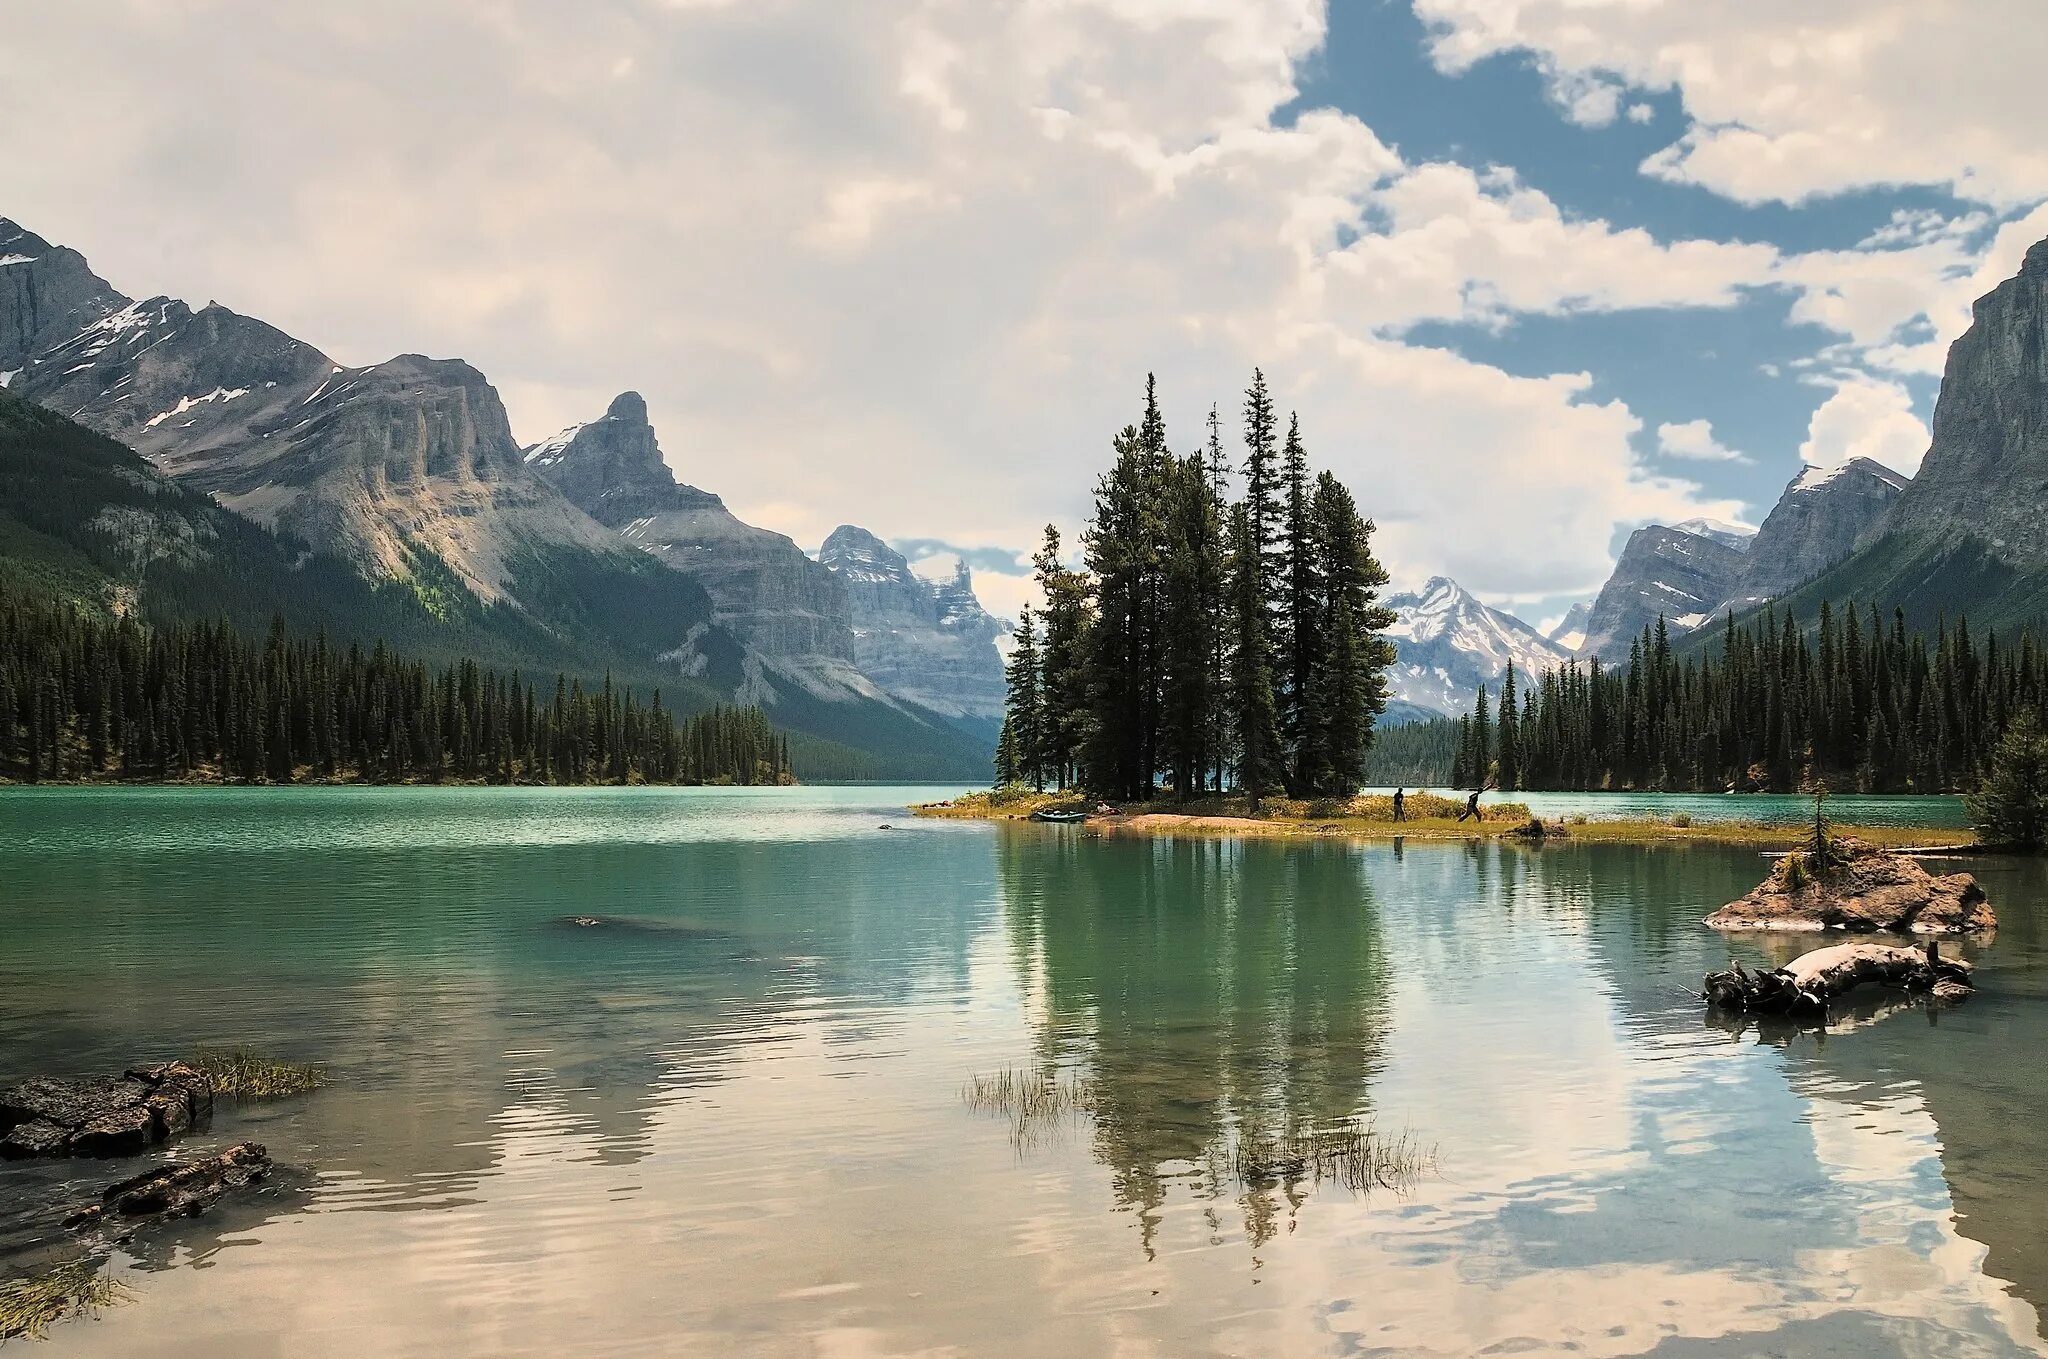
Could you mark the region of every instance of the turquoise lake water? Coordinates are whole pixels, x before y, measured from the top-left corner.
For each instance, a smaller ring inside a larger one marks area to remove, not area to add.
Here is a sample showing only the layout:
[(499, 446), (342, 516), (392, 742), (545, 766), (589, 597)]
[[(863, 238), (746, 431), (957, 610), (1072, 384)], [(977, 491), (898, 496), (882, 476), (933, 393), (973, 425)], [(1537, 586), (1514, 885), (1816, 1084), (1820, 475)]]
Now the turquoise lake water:
[[(269, 1105), (226, 1105), (177, 1155), (258, 1139), (287, 1170), (274, 1189), (95, 1256), (134, 1296), (23, 1351), (56, 1355), (1338, 1355), (1995, 1355), (2039, 1353), (2048, 1281), (2048, 873), (2038, 861), (1971, 860), (2002, 919), (1995, 939), (1964, 948), (1981, 966), (1978, 998), (1937, 1015), (1874, 997), (1824, 1036), (1709, 1022), (1690, 992), (1707, 969), (1809, 946), (1715, 935), (1700, 918), (1762, 876), (1757, 853), (1715, 846), (1366, 844), (1099, 839), (1075, 828), (911, 821), (903, 806), (960, 790), (857, 787), (757, 790), (25, 789), (0, 792), (0, 1085), (34, 1072), (92, 1073), (205, 1045), (242, 1045), (328, 1068), (325, 1090)], [(1358, 1115), (1435, 1147), (1435, 1170), (1393, 1189), (1242, 1180), (1232, 1149)], [(53, 1220), (134, 1163), (0, 1163), (0, 1277), (44, 1267), (76, 1250)], [(1093, 1109), (1023, 1135), (961, 1100), (971, 1078), (1016, 1067), (1085, 1081)], [(1878, 798), (1899, 817), (1947, 823), (1951, 805)]]

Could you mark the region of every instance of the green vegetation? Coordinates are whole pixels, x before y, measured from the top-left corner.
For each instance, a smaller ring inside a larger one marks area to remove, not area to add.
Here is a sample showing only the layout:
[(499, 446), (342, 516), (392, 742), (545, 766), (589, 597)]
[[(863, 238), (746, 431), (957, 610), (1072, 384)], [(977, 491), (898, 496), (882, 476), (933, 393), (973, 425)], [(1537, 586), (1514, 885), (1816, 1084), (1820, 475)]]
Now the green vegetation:
[(1991, 756), (1989, 769), (1978, 789), (1966, 798), (1973, 825), (1984, 843), (2037, 849), (2048, 843), (2048, 738), (2034, 709), (2020, 711), (2007, 727)]
[(123, 1285), (103, 1275), (94, 1260), (82, 1259), (54, 1267), (43, 1274), (0, 1283), (0, 1343), (13, 1338), (42, 1339), (50, 1326), (70, 1316), (94, 1316), (99, 1310), (128, 1301), (133, 1294)]
[(44, 599), (23, 598), (0, 585), (0, 777), (28, 780), (326, 780), (583, 784), (590, 783), (777, 783), (789, 777), (788, 743), (757, 709), (716, 709), (679, 721), (665, 709), (658, 689), (648, 705), (607, 680), (596, 694), (558, 676), (550, 700), (535, 685), (466, 661), (438, 670), (387, 650), (290, 639), (280, 618), (261, 645), (249, 642), (224, 623), (145, 627), (128, 615), (112, 620)]
[(1864, 792), (1931, 793), (1975, 787), (2002, 735), (2021, 713), (2038, 709), (2048, 694), (2048, 655), (2025, 633), (2014, 643), (1993, 634), (1977, 641), (1965, 620), (1937, 626), (1931, 639), (1911, 632), (1901, 611), (1886, 625), (1876, 613), (1823, 607), (1814, 630), (1767, 607), (1746, 623), (1729, 618), (1713, 640), (1676, 652), (1662, 623), (1634, 642), (1626, 666), (1565, 664), (1520, 693), (1510, 672), (1491, 712), (1484, 689), (1466, 717), (1412, 725), (1381, 736), (1386, 755), (1369, 766), (1375, 779), (1523, 789), (1717, 791), (1795, 791), (1815, 779)]
[(1093, 517), (1084, 535), (1084, 570), (1065, 565), (1059, 533), (1051, 525), (1034, 563), (1044, 608), (1023, 620), (1009, 669), (1009, 693), (995, 782), (1086, 789), (1116, 799), (1150, 799), (1164, 786), (1181, 802), (1234, 785), (1255, 801), (1279, 791), (1296, 798), (1347, 794), (1359, 787), (1376, 717), (1387, 705), (1384, 672), (1394, 653), (1383, 635), (1394, 615), (1376, 602), (1387, 575), (1369, 550), (1373, 525), (1361, 516), (1349, 491), (1327, 472), (1311, 477), (1298, 423), (1291, 418), (1283, 442), (1263, 374), (1255, 373), (1244, 404), (1243, 497), (1233, 505), (1226, 498), (1230, 473), (1213, 409), (1203, 451), (1174, 455), (1149, 377), (1143, 419), (1114, 436), (1114, 463), (1097, 484)]
[(236, 1048), (232, 1049), (202, 1049), (186, 1060), (188, 1064), (206, 1076), (216, 1096), (240, 1099), (269, 1099), (307, 1093), (326, 1084), (325, 1072), (318, 1067), (292, 1063)]

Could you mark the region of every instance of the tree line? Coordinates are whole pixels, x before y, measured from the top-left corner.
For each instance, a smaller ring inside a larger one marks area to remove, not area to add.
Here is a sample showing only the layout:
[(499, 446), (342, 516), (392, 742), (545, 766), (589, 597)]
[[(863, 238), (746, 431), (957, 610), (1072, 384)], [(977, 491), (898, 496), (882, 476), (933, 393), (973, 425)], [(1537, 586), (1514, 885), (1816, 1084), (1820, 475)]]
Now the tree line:
[(1491, 709), (1486, 685), (1479, 688), (1472, 713), (1420, 726), (1402, 741), (1405, 753), (1449, 760), (1442, 776), (1455, 785), (1534, 789), (1799, 790), (1823, 779), (1830, 787), (1875, 792), (1936, 792), (1975, 787), (2001, 737), (2023, 712), (2039, 711), (2048, 688), (2048, 660), (2029, 634), (2012, 644), (1993, 633), (1974, 640), (1966, 620), (1939, 624), (1932, 638), (1908, 631), (1904, 614), (1823, 604), (1814, 629), (1769, 606), (1744, 623), (1728, 617), (1715, 637), (1679, 656), (1662, 620), (1633, 641), (1625, 667), (1571, 662), (1523, 686), (1510, 666)]
[(387, 648), (289, 637), (280, 617), (262, 642), (252, 642), (223, 622), (144, 626), (131, 617), (109, 619), (0, 587), (0, 776), (24, 781), (97, 779), (265, 781), (325, 780), (577, 784), (614, 783), (777, 783), (789, 780), (788, 743), (757, 708), (721, 708), (682, 718), (665, 709), (658, 689), (647, 703), (606, 679), (597, 690), (560, 675), (549, 693), (530, 682), (465, 661), (436, 669)]
[(1079, 570), (1065, 563), (1059, 531), (1049, 524), (1034, 566), (1042, 607), (1023, 611), (1008, 666), (1008, 697), (996, 759), (996, 783), (1076, 787), (1119, 800), (1152, 798), (1165, 786), (1181, 799), (1234, 787), (1255, 800), (1279, 791), (1298, 797), (1348, 796), (1359, 787), (1376, 717), (1385, 709), (1392, 646), (1382, 635), (1395, 616), (1376, 601), (1388, 577), (1371, 551), (1372, 522), (1360, 515), (1351, 492), (1327, 470), (1311, 475), (1298, 420), (1290, 416), (1284, 436), (1263, 373), (1255, 372), (1243, 404), (1243, 462), (1232, 473), (1216, 409), (1210, 411), (1205, 445), (1188, 454), (1173, 453), (1149, 375), (1142, 419), (1113, 436), (1113, 463), (1097, 482)]

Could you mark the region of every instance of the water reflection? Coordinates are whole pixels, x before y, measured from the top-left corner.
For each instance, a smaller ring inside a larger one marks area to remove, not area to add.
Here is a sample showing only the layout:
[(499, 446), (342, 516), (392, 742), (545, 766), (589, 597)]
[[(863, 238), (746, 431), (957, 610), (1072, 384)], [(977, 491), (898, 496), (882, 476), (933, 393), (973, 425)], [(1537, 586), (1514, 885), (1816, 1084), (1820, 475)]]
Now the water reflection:
[[(297, 796), (242, 807), (241, 847), (219, 859), (175, 847), (225, 842), (208, 799), (149, 803), (149, 831), (96, 830), (93, 816), (136, 820), (134, 804), (0, 805), (0, 1082), (27, 1069), (92, 1070), (202, 1042), (236, 1041), (330, 1067), (336, 1082), (312, 1099), (226, 1112), (194, 1147), (251, 1137), (309, 1173), (304, 1200), (188, 1225), (119, 1264), (141, 1273), (138, 1302), (91, 1326), (60, 1327), (48, 1353), (309, 1354), (581, 1353), (1480, 1354), (2034, 1353), (2048, 1186), (2036, 1067), (2016, 1058), (2048, 1038), (2040, 866), (1982, 866), (2003, 921), (1977, 1000), (1928, 1023), (1877, 998), (1829, 1036), (1733, 1034), (1707, 1024), (1689, 990), (1732, 952), (1753, 963), (1779, 943), (1713, 935), (1699, 919), (1759, 876), (1755, 855), (1705, 848), (1095, 840), (1054, 828), (949, 826), (875, 832), (903, 800), (792, 790), (721, 840), (668, 796), (446, 804), (444, 827), (404, 797), (335, 808)], [(1228, 1172), (1228, 1147), (1362, 1114), (1440, 1144), (1443, 1174), (1402, 1197), (1285, 1182), (1249, 1190)], [(1076, 1137), (1018, 1152), (957, 1099), (963, 1076), (1013, 1065), (1086, 1074), (1097, 1115)], [(32, 1204), (81, 1198), (104, 1166), (0, 1167), (0, 1255), (47, 1230)], [(412, 821), (395, 848), (365, 828)]]
[[(1052, 839), (1023, 828), (998, 838), (997, 850), (1014, 953), (1028, 964), (1039, 989), (1039, 1056), (1044, 1065), (1084, 1065), (1094, 1086), (1094, 1154), (1112, 1170), (1116, 1203), (1137, 1213), (1148, 1257), (1171, 1184), (1207, 1201), (1222, 1196), (1230, 1145), (1265, 1142), (1372, 1112), (1370, 1093), (1388, 1021), (1388, 966), (1369, 878), (1356, 848), (1332, 842), (1285, 848), (1253, 841), (1097, 841), (1069, 835)], [(1262, 1246), (1299, 1210), (1306, 1190), (1297, 1182), (1245, 1188), (1239, 1199), (1245, 1238)]]

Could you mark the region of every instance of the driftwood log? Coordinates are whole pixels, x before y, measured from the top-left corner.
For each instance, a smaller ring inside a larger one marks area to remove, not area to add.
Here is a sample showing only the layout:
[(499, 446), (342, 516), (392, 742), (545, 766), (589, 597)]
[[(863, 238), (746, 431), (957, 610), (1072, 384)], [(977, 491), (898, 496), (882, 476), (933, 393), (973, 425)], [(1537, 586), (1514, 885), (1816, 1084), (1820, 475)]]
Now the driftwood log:
[(1931, 940), (1923, 950), (1876, 943), (1845, 943), (1809, 952), (1774, 970), (1750, 970), (1733, 961), (1728, 971), (1710, 973), (1704, 980), (1703, 998), (1712, 1006), (1728, 1010), (1824, 1020), (1833, 999), (1866, 982), (1895, 986), (1953, 1003), (1968, 997), (1972, 988), (1970, 963), (1940, 957), (1938, 945)]

